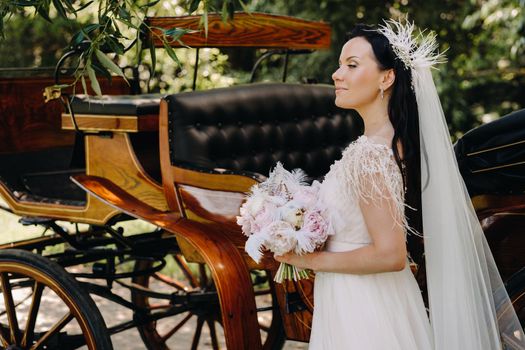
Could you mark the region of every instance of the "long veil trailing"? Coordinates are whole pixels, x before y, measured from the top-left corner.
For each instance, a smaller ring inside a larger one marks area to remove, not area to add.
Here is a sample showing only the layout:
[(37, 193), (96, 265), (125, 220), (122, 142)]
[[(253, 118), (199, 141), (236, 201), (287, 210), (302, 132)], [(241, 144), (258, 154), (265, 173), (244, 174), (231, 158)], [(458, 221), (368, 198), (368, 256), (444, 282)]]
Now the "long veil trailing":
[(439, 350), (472, 350), (525, 349), (525, 336), (502, 281), (458, 168), (441, 104), (431, 73), (431, 66), (440, 61), (440, 56), (435, 54), (437, 46), (433, 35), (412, 37), (413, 25), (390, 21), (379, 30), (388, 38), (396, 53), (412, 71), (414, 88), (418, 105), (421, 147), (422, 189), (422, 213), (430, 315), (434, 338), (434, 349)]

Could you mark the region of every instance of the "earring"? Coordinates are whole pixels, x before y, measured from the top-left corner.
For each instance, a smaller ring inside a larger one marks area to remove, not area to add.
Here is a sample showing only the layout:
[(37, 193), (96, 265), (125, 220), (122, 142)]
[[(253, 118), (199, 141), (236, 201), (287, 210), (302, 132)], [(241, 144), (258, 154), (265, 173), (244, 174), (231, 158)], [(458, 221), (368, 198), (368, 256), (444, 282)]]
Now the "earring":
[(380, 88), (380, 94), (382, 101), (384, 98), (384, 92), (383, 88)]

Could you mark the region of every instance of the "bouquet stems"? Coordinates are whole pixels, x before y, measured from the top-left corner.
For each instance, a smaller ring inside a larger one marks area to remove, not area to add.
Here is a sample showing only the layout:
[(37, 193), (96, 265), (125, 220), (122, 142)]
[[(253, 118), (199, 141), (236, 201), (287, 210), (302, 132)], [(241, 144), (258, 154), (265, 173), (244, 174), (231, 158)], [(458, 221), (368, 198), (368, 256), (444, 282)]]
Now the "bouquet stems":
[(283, 283), (284, 280), (291, 280), (296, 281), (309, 278), (307, 271), (303, 269), (300, 269), (292, 265), (285, 263), (281, 263), (278, 269), (274, 278), (274, 281), (278, 283)]

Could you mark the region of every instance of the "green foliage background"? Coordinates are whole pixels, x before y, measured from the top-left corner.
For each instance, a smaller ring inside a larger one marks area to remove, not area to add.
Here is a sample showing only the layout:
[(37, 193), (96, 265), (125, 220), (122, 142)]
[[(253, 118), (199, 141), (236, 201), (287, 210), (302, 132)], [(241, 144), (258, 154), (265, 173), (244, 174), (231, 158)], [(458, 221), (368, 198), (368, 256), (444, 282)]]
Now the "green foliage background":
[[(277, 0), (271, 1), (254, 0), (246, 2), (250, 10), (288, 15), (311, 20), (322, 20), (330, 23), (332, 28), (332, 45), (330, 50), (316, 52), (309, 55), (291, 56), (288, 81), (303, 81), (308, 78), (325, 83), (331, 83), (331, 74), (336, 68), (340, 48), (344, 42), (345, 34), (357, 23), (380, 23), (383, 18), (398, 17), (405, 14), (421, 28), (427, 28), (436, 32), (442, 50), (446, 50), (448, 61), (436, 71), (435, 77), (453, 138), (480, 124), (494, 119), (525, 106), (525, 0), (453, 0), (430, 2), (402, 0), (381, 1), (375, 0)], [(65, 20), (51, 9), (50, 16), (53, 20), (52, 25), (26, 10), (4, 19), (5, 38), (0, 43), (0, 67), (24, 66), (49, 66), (54, 65), (82, 23), (92, 23), (97, 13), (83, 13)], [(199, 90), (248, 82), (250, 67), (262, 52), (250, 50), (211, 50), (201, 50), (198, 83)], [(156, 73), (149, 85), (152, 91), (171, 92), (191, 89), (195, 51), (186, 49), (175, 50), (182, 66), (175, 64), (161, 48), (157, 53)], [(188, 12), (188, 1), (164, 0), (144, 10), (149, 15), (180, 15)], [(257, 77), (257, 81), (281, 79), (282, 57), (273, 56), (262, 68)], [(190, 1), (192, 6), (199, 5), (195, 13), (202, 13), (205, 5), (208, 10), (220, 9), (226, 0)], [(136, 64), (138, 57), (135, 49), (118, 58), (120, 66)], [(243, 5), (229, 1), (230, 9), (241, 10)], [(144, 62), (148, 62), (149, 50), (142, 50)], [(121, 39), (125, 45), (134, 39), (130, 37)], [(142, 76), (147, 77), (145, 69)]]

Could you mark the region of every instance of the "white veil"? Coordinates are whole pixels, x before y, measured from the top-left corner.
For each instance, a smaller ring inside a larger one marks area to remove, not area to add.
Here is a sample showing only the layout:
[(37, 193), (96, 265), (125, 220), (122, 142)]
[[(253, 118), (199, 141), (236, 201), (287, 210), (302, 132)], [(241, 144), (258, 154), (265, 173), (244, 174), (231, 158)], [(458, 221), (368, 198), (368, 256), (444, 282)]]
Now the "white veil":
[(422, 204), (423, 226), (430, 318), (436, 350), (468, 350), (525, 349), (525, 337), (500, 276), (457, 165), (443, 111), (431, 73), (431, 66), (440, 61), (441, 55), (436, 53), (435, 36), (421, 34), (415, 39), (412, 35), (414, 25), (390, 21), (379, 29), (388, 39), (399, 58), (412, 70), (413, 84), (418, 106), (421, 148)]

